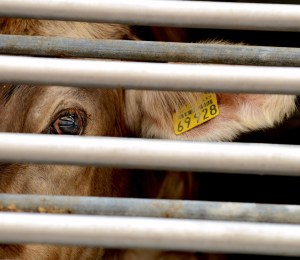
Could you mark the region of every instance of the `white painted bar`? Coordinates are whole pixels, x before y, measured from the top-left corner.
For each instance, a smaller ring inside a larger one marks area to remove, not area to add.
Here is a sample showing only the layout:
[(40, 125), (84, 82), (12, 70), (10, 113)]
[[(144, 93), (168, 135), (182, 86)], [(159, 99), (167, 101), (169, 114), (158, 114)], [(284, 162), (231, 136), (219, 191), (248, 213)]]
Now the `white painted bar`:
[(0, 16), (7, 17), (15, 17), (45, 19), (70, 20), (96, 22), (121, 23), (141, 25), (154, 25), (184, 27), (234, 29), (265, 30), (288, 31), (300, 31), (300, 6), (296, 5), (263, 4), (251, 3), (241, 3), (181, 1), (121, 0), (50, 0), (0, 0)]
[(1, 213), (0, 215), (0, 243), (10, 244), (29, 243), (92, 246), (100, 246), (114, 248), (144, 248), (170, 250), (191, 251), (225, 252), (238, 253), (263, 254), (270, 254), (296, 256), (300, 256), (300, 225), (255, 223), (191, 220), (165, 219), (116, 217), (57, 215), (14, 213)]
[(300, 147), (289, 145), (261, 144), (226, 143), (219, 143), (141, 139), (102, 137), (55, 136), (51, 135), (17, 134), (7, 133), (0, 133), (0, 162), (13, 162), (59, 164), (90, 165), (105, 167), (123, 168), (146, 169), (175, 170), (241, 173), (250, 173), (278, 175), (300, 175)]
[(261, 93), (273, 93), (300, 94), (300, 68), (280, 67), (268, 67), (219, 65), (179, 64), (110, 61), (88, 60), (61, 59), (29, 57), (0, 56), (0, 83), (5, 83), (43, 85), (53, 85), (85, 87), (115, 88), (134, 89), (142, 89), (184, 91), (238, 92)]

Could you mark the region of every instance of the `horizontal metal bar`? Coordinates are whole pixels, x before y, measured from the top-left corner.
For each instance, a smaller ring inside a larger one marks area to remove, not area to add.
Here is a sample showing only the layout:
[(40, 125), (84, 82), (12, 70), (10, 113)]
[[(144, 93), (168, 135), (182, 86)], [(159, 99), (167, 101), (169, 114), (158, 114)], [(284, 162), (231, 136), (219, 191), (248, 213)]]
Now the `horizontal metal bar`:
[(169, 250), (176, 250), (222, 252), (260, 254), (273, 254), (295, 256), (300, 256), (300, 225), (278, 224), (265, 224), (234, 222), (225, 222), (194, 220), (187, 220), (140, 218), (85, 216), (57, 215), (14, 213), (0, 213), (0, 243), (10, 244), (29, 243), (73, 245), (88, 246), (99, 246), (115, 248), (147, 248)]
[(290, 205), (279, 205), (246, 203), (216, 202), (198, 201), (178, 200), (144, 199), (85, 197), (61, 196), (20, 195), (6, 194), (0, 194), (0, 211), (54, 213), (82, 214), (91, 215), (120, 216), (143, 217), (156, 217), (165, 218), (223, 220), (235, 221), (264, 222), (292, 224), (300, 224), (300, 206)]
[(251, 65), (284, 66), (300, 66), (300, 48), (295, 48), (271, 47), (234, 45), (187, 43), (152, 42), (146, 41), (130, 41), (108, 40), (73, 39), (69, 38), (28, 36), (0, 35), (0, 53), (5, 54), (43, 56), (97, 58), (141, 61), (178, 62), (213, 63)]
[(296, 94), (300, 94), (300, 68), (264, 67), (247, 66), (176, 64), (167, 64), (132, 62), (106, 61), (63, 59), (58, 59), (27, 57), (0, 56), (0, 83), (52, 85), (88, 87), (116, 88), (133, 89), (141, 89), (197, 91), (222, 92), (274, 93)]
[(300, 148), (296, 146), (288, 145), (253, 144), (231, 143), (212, 143), (183, 141), (161, 140), (138, 139), (103, 137), (87, 137), (22, 134), (3, 133), (0, 136), (0, 162), (11, 162), (61, 164), (90, 165), (119, 168), (174, 170), (245, 173), (300, 175)]
[(0, 16), (5, 17), (15, 17), (45, 19), (70, 20), (97, 22), (122, 23), (141, 25), (154, 25), (184, 27), (209, 28), (232, 29), (268, 30), (285, 31), (300, 31), (300, 6), (294, 5), (236, 3), (185, 1), (161, 1), (139, 0), (126, 1), (124, 0), (103, 0), (93, 1), (77, 0), (76, 2), (68, 0), (0, 0)]

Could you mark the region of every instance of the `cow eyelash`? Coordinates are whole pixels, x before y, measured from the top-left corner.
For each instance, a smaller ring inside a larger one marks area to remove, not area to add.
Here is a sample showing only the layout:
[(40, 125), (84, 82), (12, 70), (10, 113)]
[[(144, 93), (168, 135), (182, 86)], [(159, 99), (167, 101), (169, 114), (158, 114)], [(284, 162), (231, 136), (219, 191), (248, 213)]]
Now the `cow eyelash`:
[(84, 112), (80, 110), (76, 109), (68, 109), (59, 113), (51, 123), (47, 132), (50, 134), (63, 135), (82, 135), (84, 131), (86, 119), (86, 116)]

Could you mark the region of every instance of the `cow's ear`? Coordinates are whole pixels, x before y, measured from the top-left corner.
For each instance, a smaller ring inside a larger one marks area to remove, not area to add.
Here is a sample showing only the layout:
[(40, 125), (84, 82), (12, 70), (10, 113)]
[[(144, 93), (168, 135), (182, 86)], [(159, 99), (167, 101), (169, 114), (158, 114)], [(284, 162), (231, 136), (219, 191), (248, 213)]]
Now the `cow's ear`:
[(279, 95), (216, 94), (212, 93), (171, 92), (149, 91), (140, 91), (130, 90), (126, 92), (126, 107), (127, 125), (135, 136), (149, 138), (160, 138), (209, 141), (228, 141), (232, 140), (242, 133), (274, 126), (292, 113), (296, 109), (295, 100), (295, 96)]

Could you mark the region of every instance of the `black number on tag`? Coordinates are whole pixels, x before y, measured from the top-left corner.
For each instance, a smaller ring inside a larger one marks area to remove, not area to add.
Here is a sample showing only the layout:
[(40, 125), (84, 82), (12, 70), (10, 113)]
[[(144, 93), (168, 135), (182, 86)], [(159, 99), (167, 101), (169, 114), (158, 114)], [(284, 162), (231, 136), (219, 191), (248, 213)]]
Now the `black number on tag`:
[(192, 118), (188, 117), (184, 120), (187, 125), (187, 128), (189, 128), (191, 120), (191, 119)]
[(211, 105), (210, 108), (210, 113), (211, 115), (215, 115), (217, 113), (217, 109), (215, 105)]
[(181, 121), (179, 121), (177, 130), (179, 131), (177, 132), (182, 132), (184, 128), (181, 124)]
[(197, 112), (194, 114), (194, 118), (197, 119), (197, 125), (199, 123), (200, 119), (200, 112)]
[(205, 120), (209, 118), (208, 114), (207, 116), (208, 112), (208, 108), (207, 110), (206, 108), (201, 111), (204, 112), (204, 116), (203, 119)]

